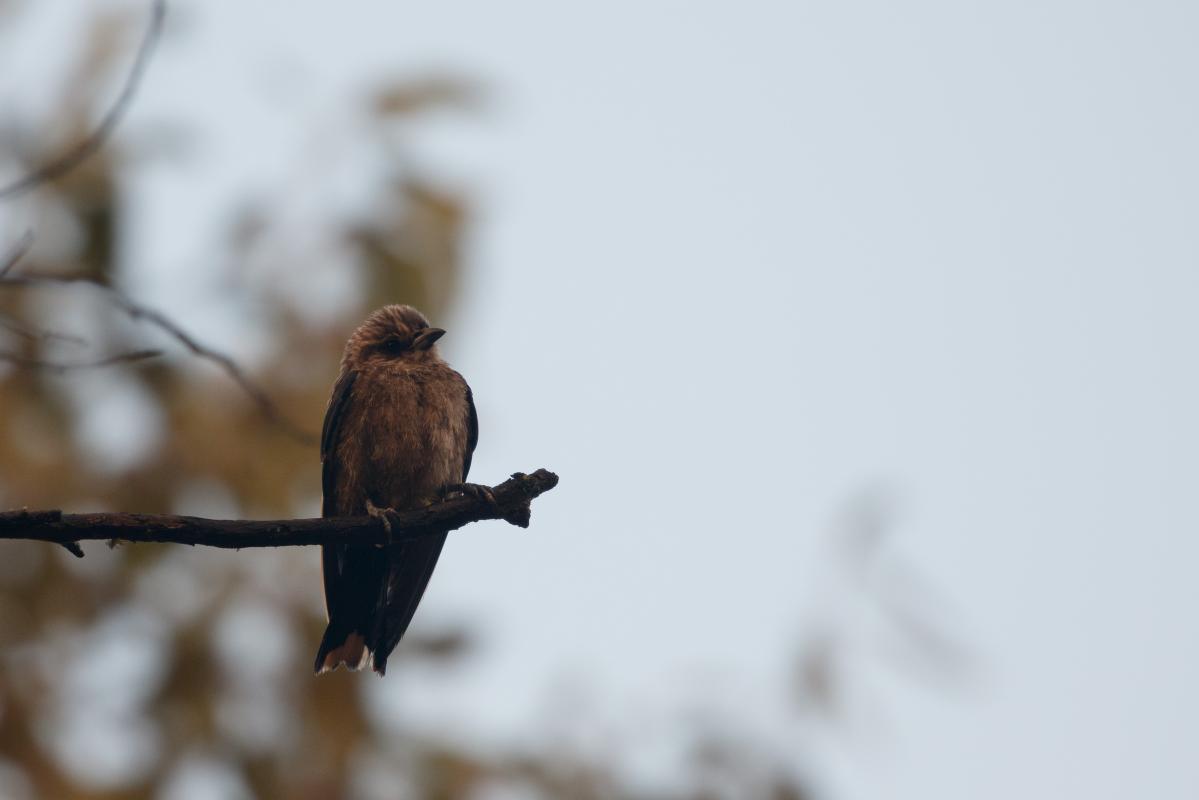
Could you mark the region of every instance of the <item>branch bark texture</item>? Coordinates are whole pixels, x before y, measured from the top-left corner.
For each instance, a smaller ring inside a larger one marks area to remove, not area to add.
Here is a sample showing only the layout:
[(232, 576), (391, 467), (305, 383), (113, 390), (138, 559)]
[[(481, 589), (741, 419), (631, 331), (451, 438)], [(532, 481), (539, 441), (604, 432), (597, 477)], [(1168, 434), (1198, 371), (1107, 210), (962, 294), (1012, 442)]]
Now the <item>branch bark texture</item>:
[(82, 557), (77, 542), (87, 540), (110, 540), (134, 542), (162, 542), (236, 549), (244, 548), (316, 545), (328, 543), (385, 544), (457, 529), (473, 522), (501, 518), (521, 527), (529, 527), (530, 501), (558, 484), (558, 475), (541, 468), (532, 474), (516, 473), (508, 480), (492, 488), (495, 503), (469, 495), (453, 497), (416, 510), (397, 512), (391, 519), (391, 532), (387, 531), (379, 519), (370, 516), (282, 520), (218, 520), (195, 517), (117, 513), (65, 514), (58, 510), (40, 511), (19, 510), (0, 513), (0, 539), (28, 539), (56, 543)]

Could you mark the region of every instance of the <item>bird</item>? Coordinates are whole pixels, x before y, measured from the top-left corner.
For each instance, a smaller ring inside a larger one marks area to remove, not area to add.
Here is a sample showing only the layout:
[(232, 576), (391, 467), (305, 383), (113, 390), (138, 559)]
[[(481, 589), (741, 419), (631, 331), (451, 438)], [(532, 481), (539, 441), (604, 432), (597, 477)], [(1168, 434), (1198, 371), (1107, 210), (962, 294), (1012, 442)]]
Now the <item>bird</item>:
[[(320, 442), (322, 470), (322, 517), (370, 514), (379, 518), (390, 532), (389, 514), (419, 508), (455, 493), (491, 497), (489, 488), (466, 482), (478, 437), (478, 419), (471, 390), (465, 379), (442, 359), (436, 346), (446, 330), (430, 326), (424, 315), (410, 305), (387, 305), (371, 313), (347, 340), (325, 415)], [(322, 544), (322, 574), (328, 621), (313, 668), (318, 675), (343, 665), (353, 671), (370, 665), (377, 674), (385, 675), (388, 657), (407, 629), (430, 580), (447, 536), (443, 533), (381, 545)]]

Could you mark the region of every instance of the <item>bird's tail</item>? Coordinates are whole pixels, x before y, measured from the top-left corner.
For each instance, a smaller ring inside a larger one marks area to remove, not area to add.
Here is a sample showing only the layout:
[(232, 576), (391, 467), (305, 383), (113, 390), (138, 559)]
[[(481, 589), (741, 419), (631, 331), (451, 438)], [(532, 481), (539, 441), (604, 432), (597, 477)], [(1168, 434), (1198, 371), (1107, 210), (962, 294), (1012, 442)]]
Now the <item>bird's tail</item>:
[(323, 635), (314, 664), (314, 670), (318, 675), (331, 671), (343, 664), (350, 670), (358, 670), (370, 663), (372, 653), (363, 634), (335, 618), (330, 620)]
[(350, 670), (360, 669), (370, 663), (375, 647), (374, 622), (380, 588), (387, 568), (387, 554), (373, 547), (327, 546), (322, 547), (322, 563), (329, 620), (314, 662), (314, 671), (318, 674), (330, 671), (343, 664)]
[(389, 656), (406, 631), (422, 598), (445, 542), (446, 534), (440, 533), (393, 545), (389, 549), (390, 569), (383, 583), (378, 612), (367, 644), (372, 653), (371, 660), (373, 670), (381, 676), (385, 674)]
[[(330, 604), (330, 620), (318, 649), (314, 669), (317, 674), (331, 671), (343, 663), (352, 671), (370, 666), (380, 675), (385, 675), (389, 655), (407, 630), (426, 588), (446, 539), (445, 532), (379, 549), (371, 547), (358, 550), (347, 547), (344, 553), (345, 566), (336, 575), (335, 581), (326, 583), (327, 597), (331, 586), (334, 590), (335, 603)], [(345, 574), (351, 576), (349, 581), (342, 579)], [(331, 565), (325, 572), (331, 574)]]

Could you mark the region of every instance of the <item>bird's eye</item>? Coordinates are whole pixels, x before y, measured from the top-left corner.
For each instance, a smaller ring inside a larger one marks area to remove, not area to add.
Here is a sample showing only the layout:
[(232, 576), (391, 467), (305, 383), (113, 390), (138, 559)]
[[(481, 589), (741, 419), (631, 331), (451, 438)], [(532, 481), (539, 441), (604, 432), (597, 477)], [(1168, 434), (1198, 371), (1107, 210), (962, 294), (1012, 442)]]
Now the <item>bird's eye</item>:
[(406, 349), (406, 344), (403, 340), (396, 338), (392, 338), (385, 341), (382, 346), (382, 350), (389, 355), (398, 355)]

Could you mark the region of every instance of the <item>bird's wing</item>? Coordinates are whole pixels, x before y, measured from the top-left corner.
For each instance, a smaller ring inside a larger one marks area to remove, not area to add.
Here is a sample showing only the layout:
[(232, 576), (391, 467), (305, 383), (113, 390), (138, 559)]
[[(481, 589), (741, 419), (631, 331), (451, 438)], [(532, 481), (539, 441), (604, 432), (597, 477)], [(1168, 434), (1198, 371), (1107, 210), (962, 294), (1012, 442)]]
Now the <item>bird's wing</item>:
[[(357, 372), (349, 371), (341, 375), (336, 382), (323, 422), (320, 451), (322, 463), (322, 517), (338, 516), (342, 510), (337, 496), (338, 462), (334, 455), (341, 431), (341, 425), (351, 401), (352, 388), (357, 377)], [(339, 590), (340, 579), (343, 572), (344, 546), (322, 546), (322, 568), (327, 610), (331, 618), (342, 594)]]
[[(407, 629), (423, 596), (446, 539), (445, 532), (395, 544), (389, 548), (391, 567), (380, 598), (380, 605), (384, 610), (377, 618), (378, 632), (373, 639), (374, 670), (384, 675), (388, 657)], [(478, 420), (471, 390), (463, 381), (467, 404), (467, 428), (463, 459), (462, 479), (465, 483), (471, 465), (472, 455), (478, 441)]]
[(337, 470), (337, 460), (331, 457), (339, 439), (340, 427), (352, 395), (352, 388), (357, 377), (357, 372), (349, 371), (340, 375), (334, 386), (323, 422), (320, 444), (320, 455), (322, 463), (322, 489), (323, 493), (322, 516), (336, 516), (338, 506), (336, 494)]
[(478, 419), (471, 389), (467, 384), (466, 389), (466, 398), (468, 410), (468, 423), (467, 438), (462, 476), (462, 482), (466, 481), (471, 465), (474, 451), (478, 441)]

